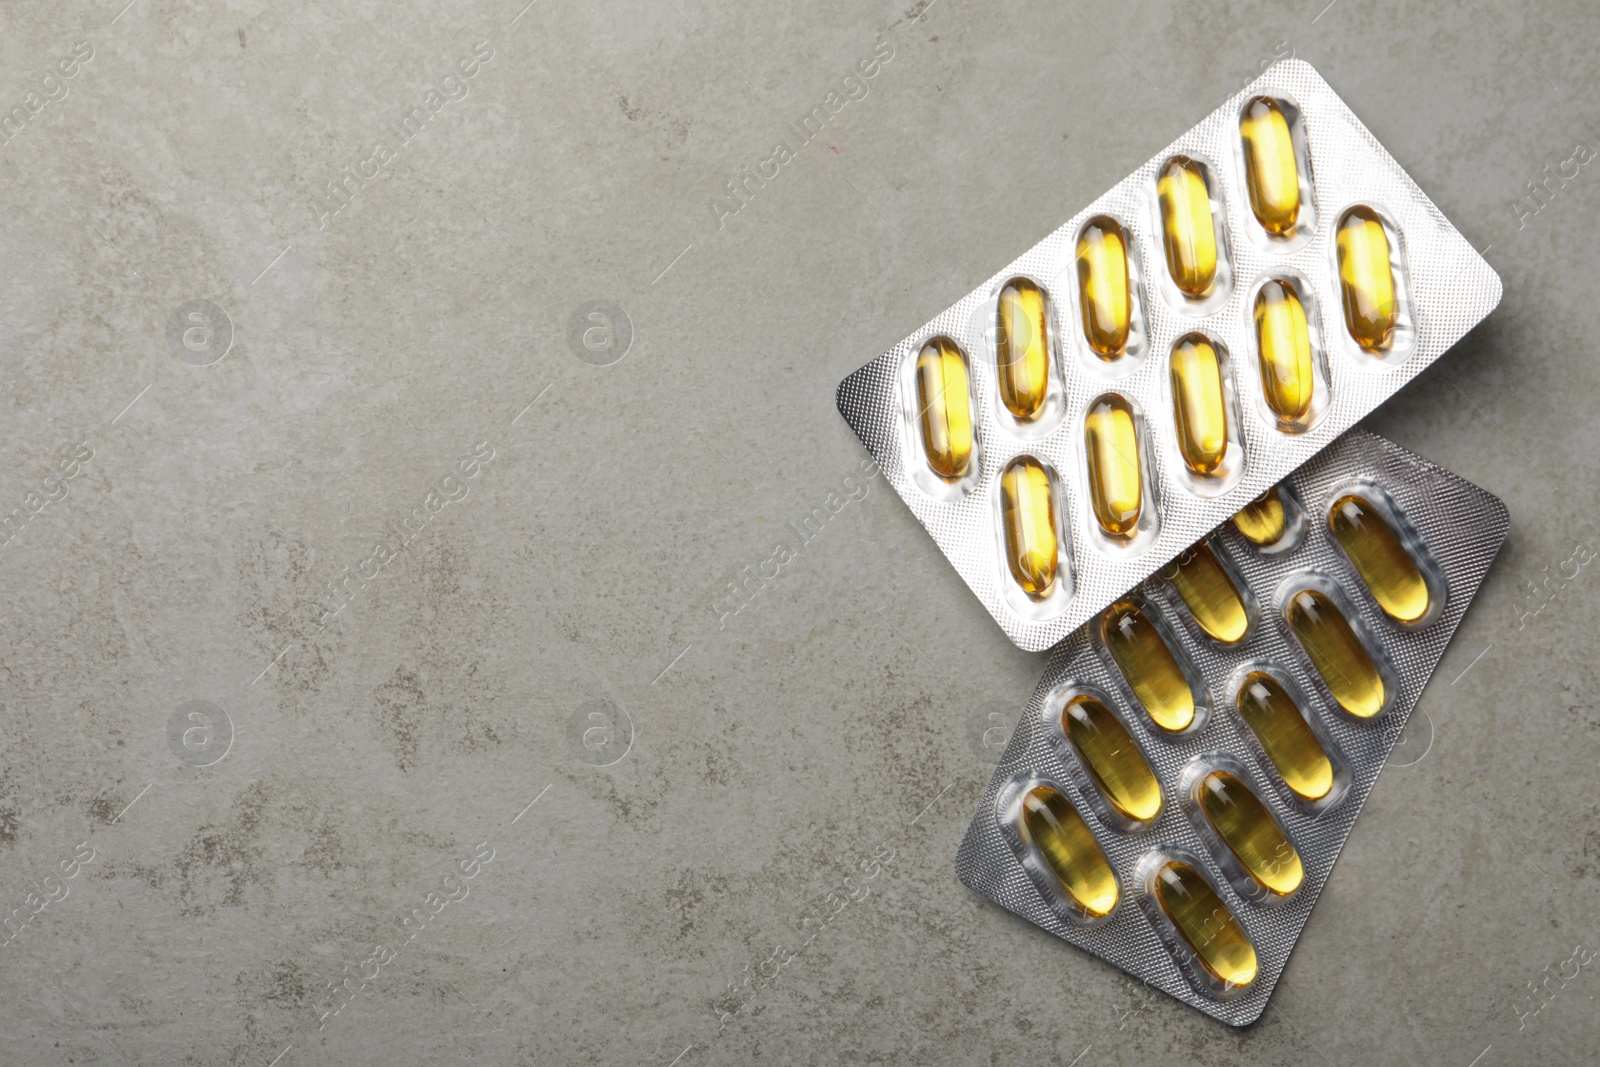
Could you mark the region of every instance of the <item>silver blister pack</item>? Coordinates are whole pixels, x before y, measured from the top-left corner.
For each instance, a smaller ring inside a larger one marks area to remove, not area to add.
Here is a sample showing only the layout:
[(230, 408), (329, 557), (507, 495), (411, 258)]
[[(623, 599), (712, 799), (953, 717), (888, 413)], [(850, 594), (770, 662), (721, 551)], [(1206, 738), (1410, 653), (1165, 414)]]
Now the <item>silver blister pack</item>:
[[(1323, 448), (1432, 362), (1492, 310), (1502, 295), (1498, 277), (1310, 66), (1291, 59), (1277, 64), (1146, 164), (958, 302), (839, 384), (837, 407), (959, 573), (1014, 642), (1027, 650), (1046, 650)], [(1013, 548), (1006, 532), (1013, 517), (1021, 529), (1054, 530)], [(1035, 496), (1003, 498), (1002, 480), (1013, 476)]]
[[(1208, 635), (1196, 619), (1228, 638), (1240, 633), (1220, 598), (1204, 596), (1209, 565), (1179, 578), (1201, 558), (1187, 552), (1056, 648), (959, 847), (955, 870), (966, 887), (1227, 1024), (1248, 1025), (1261, 1013), (1376, 778), (1506, 535), (1509, 515), (1497, 497), (1373, 434), (1353, 429), (1276, 488), (1286, 511), (1279, 539), (1263, 547), (1260, 529), (1228, 523), (1201, 543), (1239, 590), (1248, 628), (1230, 645)], [(1299, 608), (1332, 603), (1369, 657), (1382, 696), (1365, 705), (1373, 678), (1342, 658), (1332, 616), (1306, 616)], [(1172, 721), (1173, 703), (1163, 704), (1153, 633), (1190, 685), (1192, 722)], [(1155, 800), (1129, 757), (1131, 743), (1160, 788)], [(1254, 953), (1247, 960), (1237, 941), (1241, 931)], [(1127, 628), (1130, 607), (1145, 630)], [(1187, 915), (1187, 934), (1168, 915)], [(1149, 708), (1177, 727), (1163, 730)]]

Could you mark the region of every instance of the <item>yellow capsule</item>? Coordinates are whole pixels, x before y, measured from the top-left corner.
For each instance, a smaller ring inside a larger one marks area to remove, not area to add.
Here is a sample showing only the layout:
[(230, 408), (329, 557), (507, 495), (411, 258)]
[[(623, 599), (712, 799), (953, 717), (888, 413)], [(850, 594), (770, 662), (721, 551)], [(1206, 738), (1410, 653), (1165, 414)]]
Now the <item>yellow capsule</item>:
[(974, 440), (968, 375), (966, 361), (953, 341), (940, 336), (927, 342), (920, 351), (915, 368), (916, 387), (923, 446), (929, 466), (940, 477), (951, 481), (958, 480), (966, 474), (971, 460)]
[(1260, 372), (1265, 398), (1270, 409), (1282, 420), (1294, 422), (1304, 418), (1310, 408), (1314, 385), (1312, 354), (1306, 312), (1294, 284), (1280, 279), (1270, 279), (1262, 285), (1256, 296), (1253, 315)]
[(1175, 156), (1164, 165), (1157, 184), (1166, 261), (1172, 281), (1186, 296), (1201, 297), (1211, 288), (1217, 269), (1217, 244), (1203, 164), (1185, 156)]
[(1186, 863), (1174, 860), (1163, 865), (1154, 880), (1155, 896), (1158, 904), (1196, 956), (1196, 960), (1211, 977), (1229, 987), (1245, 986), (1254, 981), (1258, 968), (1256, 953), (1244, 928), (1202, 875)]
[(1104, 360), (1113, 360), (1124, 354), (1131, 326), (1132, 302), (1126, 230), (1115, 220), (1107, 216), (1095, 216), (1085, 224), (1078, 237), (1076, 255), (1082, 324), (1085, 337), (1093, 351)]
[(1430, 607), (1430, 593), (1422, 572), (1394, 529), (1370, 502), (1357, 494), (1346, 494), (1336, 501), (1328, 517), (1330, 529), (1381, 608), (1400, 623), (1412, 623), (1423, 617)]
[(1109, 914), (1118, 901), (1118, 886), (1113, 870), (1088, 825), (1066, 798), (1054, 788), (1041, 785), (1031, 790), (1023, 800), (1020, 831), (1023, 841), (1035, 849), (1067, 895), (1087, 915), (1098, 918)]
[(1278, 487), (1274, 486), (1250, 502), (1233, 517), (1234, 526), (1246, 539), (1259, 546), (1271, 545), (1282, 539), (1287, 529), (1288, 516), (1282, 492)]
[(1277, 895), (1286, 896), (1296, 891), (1304, 880), (1304, 867), (1297, 852), (1270, 811), (1247, 785), (1233, 774), (1218, 769), (1205, 776), (1197, 790), (1199, 807), (1224, 843), (1260, 886)]
[(1143, 823), (1153, 819), (1160, 811), (1162, 800), (1159, 783), (1140, 749), (1115, 715), (1095, 698), (1080, 695), (1069, 701), (1063, 710), (1063, 728), (1091, 779), (1113, 809), (1131, 821)]
[(1368, 718), (1378, 713), (1387, 701), (1386, 685), (1376, 665), (1364, 644), (1336, 605), (1321, 591), (1307, 589), (1293, 595), (1284, 613), (1297, 638), (1339, 704), (1350, 714), (1360, 718)]
[(1179, 339), (1173, 346), (1169, 368), (1174, 410), (1174, 421), (1180, 452), (1189, 469), (1199, 475), (1211, 475), (1222, 463), (1228, 444), (1228, 428), (1221, 362), (1214, 344), (1204, 334), (1192, 333)]
[(1390, 246), (1384, 225), (1372, 209), (1359, 205), (1348, 210), (1340, 220), (1336, 237), (1337, 257), (1345, 321), (1351, 337), (1365, 350), (1377, 352), (1390, 348), (1397, 319), (1395, 281), (1390, 262)]
[(1237, 707), (1286, 785), (1299, 796), (1309, 801), (1319, 800), (1331, 791), (1334, 780), (1333, 766), (1318, 738), (1283, 685), (1270, 674), (1258, 671), (1247, 675), (1236, 699)]
[(1011, 575), (1024, 592), (1035, 598), (1047, 596), (1054, 587), (1058, 569), (1058, 537), (1056, 511), (1048, 472), (1039, 461), (1029, 456), (1019, 456), (1010, 462), (1001, 475), (1000, 483), (1002, 518), (1008, 567)]
[(1028, 422), (1037, 419), (1044, 409), (1049, 377), (1049, 345), (1045, 298), (1042, 290), (1028, 279), (1016, 278), (1007, 283), (1000, 292), (997, 307), (997, 369), (1000, 396), (1007, 410), (1019, 421)]
[(1142, 482), (1139, 443), (1131, 406), (1122, 396), (1107, 393), (1092, 403), (1085, 419), (1085, 443), (1091, 507), (1104, 533), (1117, 538), (1131, 538), (1136, 531), (1142, 508)]
[(1235, 644), (1244, 637), (1249, 627), (1249, 615), (1244, 601), (1233, 580), (1208, 544), (1203, 541), (1197, 543), (1177, 559), (1168, 576), (1199, 627), (1210, 637), (1225, 644)]
[(1240, 118), (1240, 130), (1244, 151), (1246, 184), (1253, 214), (1267, 232), (1276, 235), (1288, 233), (1297, 223), (1300, 204), (1298, 164), (1288, 121), (1277, 101), (1267, 97), (1257, 97), (1247, 104)]
[(1161, 632), (1144, 612), (1130, 601), (1119, 601), (1106, 611), (1101, 621), (1101, 636), (1103, 642), (1152, 720), (1163, 729), (1177, 733), (1190, 726), (1196, 714), (1196, 700), (1187, 678)]

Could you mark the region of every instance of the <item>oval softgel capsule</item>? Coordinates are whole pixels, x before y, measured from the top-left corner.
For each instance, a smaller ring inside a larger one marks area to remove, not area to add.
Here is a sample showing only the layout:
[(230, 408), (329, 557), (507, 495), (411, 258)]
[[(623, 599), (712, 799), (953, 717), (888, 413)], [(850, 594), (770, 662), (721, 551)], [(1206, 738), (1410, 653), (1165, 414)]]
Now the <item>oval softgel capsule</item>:
[(1295, 795), (1306, 801), (1319, 801), (1331, 792), (1335, 779), (1333, 765), (1321, 742), (1289, 692), (1279, 680), (1266, 671), (1254, 671), (1247, 675), (1236, 696), (1236, 707), (1282, 780)]
[(1084, 337), (1091, 350), (1103, 360), (1115, 360), (1125, 356), (1132, 325), (1133, 301), (1127, 230), (1111, 216), (1100, 215), (1088, 220), (1081, 229), (1076, 243), (1076, 259), (1081, 320)]
[(1019, 422), (1029, 423), (1038, 419), (1044, 411), (1049, 386), (1050, 354), (1046, 299), (1042, 289), (1029, 279), (1014, 278), (1002, 287), (997, 302), (996, 347), (999, 395), (1007, 411)]
[(1340, 706), (1355, 718), (1370, 718), (1382, 710), (1389, 700), (1386, 683), (1371, 653), (1338, 606), (1327, 594), (1315, 589), (1305, 589), (1291, 596), (1283, 612), (1294, 635)]
[(1199, 298), (1207, 294), (1216, 280), (1218, 263), (1218, 249), (1205, 170), (1202, 164), (1188, 156), (1174, 156), (1161, 169), (1157, 185), (1162, 229), (1163, 247), (1169, 275), (1179, 291), (1189, 298)]
[(915, 366), (916, 395), (921, 441), (928, 467), (945, 481), (958, 481), (967, 474), (972, 458), (975, 437), (967, 362), (957, 345), (948, 338), (938, 337), (922, 345)]
[(1235, 644), (1246, 636), (1250, 623), (1248, 608), (1237, 585), (1210, 545), (1202, 541), (1183, 552), (1165, 572), (1196, 624), (1207, 636), (1225, 645)]
[(1178, 733), (1188, 729), (1194, 722), (1197, 710), (1196, 697), (1176, 654), (1146, 611), (1131, 601), (1115, 603), (1101, 619), (1100, 638), (1132, 690), (1156, 725), (1169, 732)]
[(1262, 284), (1255, 297), (1253, 317), (1258, 363), (1264, 401), (1281, 425), (1296, 425), (1305, 420), (1311, 408), (1315, 386), (1315, 374), (1307, 313), (1297, 285), (1292, 280), (1273, 278)]
[(1298, 853), (1269, 809), (1243, 780), (1226, 770), (1213, 770), (1196, 785), (1197, 806), (1219, 838), (1259, 887), (1274, 896), (1283, 897), (1296, 893), (1304, 879), (1304, 865)]
[(1386, 227), (1373, 208), (1357, 204), (1342, 215), (1337, 226), (1336, 248), (1344, 321), (1351, 337), (1364, 351), (1381, 354), (1391, 347), (1398, 318), (1397, 286), (1390, 258), (1391, 250)]
[(1158, 815), (1162, 806), (1162, 794), (1159, 782), (1140, 748), (1114, 713), (1093, 696), (1079, 695), (1068, 701), (1062, 712), (1062, 729), (1096, 788), (1118, 816), (1135, 824), (1147, 823)]
[(1019, 588), (1032, 599), (1043, 599), (1055, 589), (1059, 567), (1059, 540), (1056, 509), (1049, 472), (1040, 461), (1030, 456), (1019, 456), (1007, 465), (1000, 478), (1001, 515), (1008, 571)]
[(1421, 568), (1381, 510), (1359, 493), (1349, 493), (1338, 498), (1330, 509), (1328, 520), (1330, 531), (1359, 574), (1378, 605), (1393, 619), (1404, 624), (1413, 624), (1424, 618), (1432, 604), (1431, 592)]
[(1106, 536), (1119, 540), (1129, 540), (1135, 535), (1143, 509), (1143, 479), (1139, 437), (1131, 405), (1119, 394), (1106, 394), (1091, 404), (1085, 418), (1084, 429), (1090, 505), (1099, 527)]
[(1223, 464), (1229, 442), (1226, 394), (1224, 390), (1222, 362), (1215, 345), (1205, 334), (1191, 333), (1174, 342), (1169, 364), (1169, 375), (1173, 404), (1173, 422), (1180, 453), (1188, 469), (1196, 475), (1207, 476), (1215, 474)]
[(1269, 235), (1280, 236), (1291, 233), (1300, 217), (1300, 182), (1299, 167), (1289, 123), (1281, 104), (1271, 97), (1257, 96), (1247, 104), (1240, 115), (1239, 129), (1244, 153), (1246, 186), (1252, 213), (1259, 224)]
[(1248, 933), (1203, 874), (1187, 863), (1171, 859), (1161, 866), (1153, 877), (1154, 897), (1161, 910), (1194, 955), (1194, 959), (1211, 979), (1229, 989), (1248, 986), (1255, 980), (1258, 970), (1257, 954)]
[(1114, 871), (1088, 825), (1076, 809), (1059, 791), (1048, 785), (1039, 785), (1030, 790), (1022, 800), (1019, 833), (1025, 845), (1031, 847), (1054, 878), (1060, 890), (1081, 913), (1090, 918), (1101, 918), (1111, 913), (1119, 899), (1118, 883)]

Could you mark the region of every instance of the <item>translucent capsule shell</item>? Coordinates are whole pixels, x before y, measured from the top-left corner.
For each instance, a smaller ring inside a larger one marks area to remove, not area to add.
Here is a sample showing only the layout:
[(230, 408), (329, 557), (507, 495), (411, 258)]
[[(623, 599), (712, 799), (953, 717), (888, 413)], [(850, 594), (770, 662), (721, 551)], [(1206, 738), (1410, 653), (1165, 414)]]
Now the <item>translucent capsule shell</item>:
[(1177, 733), (1186, 730), (1195, 720), (1197, 703), (1187, 677), (1165, 637), (1144, 610), (1130, 601), (1119, 601), (1102, 616), (1100, 633), (1102, 641), (1151, 719), (1164, 730)]
[(1016, 584), (1032, 598), (1040, 599), (1049, 595), (1055, 587), (1059, 566), (1059, 540), (1056, 509), (1049, 472), (1039, 461), (1029, 456), (1019, 456), (1008, 464), (1000, 477), (1001, 515), (1008, 570)]
[(1243, 597), (1233, 579), (1209, 545), (1202, 540), (1180, 555), (1168, 572), (1168, 577), (1196, 623), (1209, 636), (1222, 644), (1234, 644), (1244, 638), (1249, 628), (1249, 613)]
[(1276, 896), (1287, 896), (1298, 890), (1304, 879), (1304, 866), (1298, 853), (1272, 814), (1246, 783), (1228, 771), (1216, 770), (1206, 775), (1198, 784), (1196, 790), (1198, 806), (1221, 840), (1259, 886)]
[(1205, 172), (1202, 164), (1186, 156), (1174, 156), (1163, 166), (1157, 185), (1166, 263), (1171, 280), (1186, 297), (1202, 297), (1208, 292), (1217, 276), (1218, 249)]
[(955, 482), (965, 476), (971, 463), (974, 439), (970, 385), (966, 360), (955, 343), (947, 338), (936, 338), (924, 344), (914, 365), (919, 422), (924, 453), (930, 469), (942, 479)]
[(1281, 236), (1293, 230), (1300, 215), (1300, 179), (1298, 161), (1288, 120), (1279, 102), (1269, 97), (1257, 97), (1247, 104), (1240, 118), (1240, 135), (1242, 140), (1248, 196), (1252, 211), (1258, 223), (1270, 234)]
[(1232, 521), (1235, 527), (1246, 539), (1259, 546), (1270, 546), (1282, 539), (1287, 530), (1288, 515), (1281, 488), (1274, 486), (1256, 498), (1235, 514)]
[(1366, 646), (1339, 608), (1326, 594), (1314, 589), (1305, 589), (1293, 595), (1285, 608), (1285, 616), (1294, 634), (1338, 703), (1346, 712), (1358, 718), (1370, 718), (1383, 709), (1388, 699), (1385, 680)]
[(1174, 344), (1169, 364), (1169, 374), (1174, 410), (1174, 425), (1180, 453), (1189, 469), (1197, 475), (1211, 475), (1221, 467), (1228, 447), (1229, 431), (1221, 360), (1214, 344), (1204, 334), (1192, 333), (1181, 338)]
[(1046, 299), (1041, 287), (1029, 280), (1017, 277), (1001, 288), (997, 303), (996, 344), (998, 384), (1001, 401), (1012, 416), (1021, 422), (1034, 422), (1044, 413), (1049, 385), (1050, 353)]
[(1085, 447), (1091, 508), (1102, 531), (1112, 538), (1129, 539), (1135, 534), (1143, 507), (1143, 483), (1139, 439), (1132, 409), (1127, 400), (1117, 394), (1106, 394), (1091, 404), (1085, 419)]
[(1019, 832), (1025, 844), (1033, 848), (1054, 877), (1060, 888), (1085, 915), (1096, 919), (1110, 914), (1118, 902), (1119, 892), (1114, 871), (1084, 819), (1060, 792), (1046, 784), (1034, 788), (1023, 798)]
[(1308, 321), (1304, 304), (1294, 283), (1283, 279), (1268, 279), (1259, 289), (1255, 299), (1253, 317), (1259, 369), (1265, 402), (1280, 421), (1294, 423), (1303, 420), (1310, 410), (1315, 384), (1313, 358)]
[(1395, 278), (1390, 259), (1390, 244), (1385, 226), (1374, 210), (1359, 204), (1346, 211), (1340, 219), (1336, 233), (1336, 250), (1345, 323), (1350, 336), (1365, 351), (1379, 353), (1391, 348), (1398, 316)]
[(1416, 623), (1427, 614), (1431, 606), (1431, 595), (1428, 584), (1418, 564), (1381, 511), (1359, 494), (1346, 494), (1336, 500), (1328, 516), (1330, 531), (1358, 572), (1377, 603), (1392, 618), (1404, 624)]
[(1242, 925), (1204, 877), (1187, 863), (1173, 860), (1163, 865), (1154, 877), (1154, 896), (1160, 908), (1195, 955), (1195, 960), (1212, 979), (1229, 987), (1247, 986), (1254, 981), (1258, 970), (1257, 956), (1252, 943)]
[(1291, 791), (1306, 801), (1318, 801), (1329, 794), (1334, 784), (1334, 768), (1321, 742), (1284, 686), (1268, 672), (1256, 671), (1247, 675), (1236, 697), (1236, 706), (1281, 778)]
[(1159, 783), (1139, 747), (1114, 713), (1092, 696), (1076, 696), (1063, 707), (1062, 728), (1093, 783), (1114, 811), (1127, 820), (1142, 824), (1154, 819), (1161, 809), (1162, 797)]
[(1133, 305), (1127, 233), (1120, 223), (1108, 216), (1096, 216), (1084, 224), (1077, 241), (1076, 257), (1082, 330), (1089, 347), (1102, 359), (1113, 360), (1125, 354), (1131, 328)]

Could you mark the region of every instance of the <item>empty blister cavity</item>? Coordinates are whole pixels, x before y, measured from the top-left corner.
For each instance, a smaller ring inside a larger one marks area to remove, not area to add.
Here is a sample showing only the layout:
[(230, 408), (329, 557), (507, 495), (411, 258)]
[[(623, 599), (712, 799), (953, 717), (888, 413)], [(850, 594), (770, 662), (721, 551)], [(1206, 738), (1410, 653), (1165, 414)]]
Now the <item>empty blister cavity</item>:
[(1267, 490), (1249, 502), (1232, 517), (1231, 523), (1241, 536), (1263, 554), (1277, 554), (1288, 551), (1298, 544), (1305, 531), (1306, 521), (1303, 508), (1284, 482)]
[(1316, 231), (1316, 208), (1311, 162), (1299, 107), (1287, 97), (1252, 96), (1239, 111), (1237, 164), (1241, 173), (1253, 226), (1246, 229), (1256, 246), (1278, 253), (1289, 253), (1304, 245)]
[(1232, 283), (1226, 224), (1219, 188), (1208, 163), (1193, 155), (1174, 155), (1163, 162), (1156, 170), (1153, 232), (1160, 234), (1164, 265), (1160, 287), (1167, 302), (1183, 314), (1208, 315), (1227, 299)]
[(1192, 621), (1206, 636), (1222, 645), (1235, 645), (1249, 633), (1255, 612), (1253, 598), (1248, 586), (1226, 558), (1219, 546), (1208, 540), (1201, 540), (1163, 567), (1162, 573), (1179, 597)]
[(1329, 404), (1329, 386), (1317, 316), (1317, 310), (1310, 286), (1304, 279), (1290, 272), (1263, 277), (1252, 287), (1247, 304), (1255, 358), (1253, 364), (1257, 383), (1256, 408), (1268, 425), (1284, 433), (1299, 434), (1313, 427), (1326, 412)]
[(1203, 756), (1186, 767), (1180, 780), (1181, 806), (1211, 851), (1219, 869), (1238, 895), (1256, 904), (1279, 904), (1297, 894), (1305, 878), (1304, 862), (1282, 823), (1252, 785), (1250, 773), (1236, 760), (1224, 753)]
[(1254, 942), (1243, 921), (1206, 873), (1201, 859), (1181, 848), (1163, 848), (1143, 856), (1136, 869), (1135, 878), (1141, 907), (1188, 982), (1201, 993), (1215, 997), (1235, 997), (1253, 984), (1260, 968)]
[(1097, 631), (1101, 645), (1138, 703), (1159, 732), (1172, 737), (1186, 736), (1202, 728), (1209, 712), (1206, 684), (1173, 630), (1163, 620), (1151, 602), (1126, 599), (1115, 603), (1102, 615)]
[(1414, 349), (1415, 328), (1411, 318), (1401, 234), (1385, 212), (1369, 204), (1356, 204), (1342, 211), (1335, 222), (1334, 267), (1339, 283), (1342, 322), (1341, 347), (1355, 358), (1358, 364), (1383, 367), (1403, 362)]
[(1363, 720), (1375, 717), (1392, 705), (1398, 689), (1398, 678), (1345, 595), (1334, 582), (1321, 574), (1300, 574), (1287, 579), (1280, 594), (1280, 609), (1291, 633), (1340, 709), (1352, 717)]
[(1066, 921), (1086, 927), (1109, 918), (1121, 899), (1116, 875), (1088, 822), (1068, 798), (1065, 785), (1037, 774), (1023, 773), (1014, 777), (997, 797), (996, 815), (1001, 831), (1047, 905)]
[(1110, 551), (1138, 553), (1154, 542), (1159, 526), (1159, 510), (1155, 497), (1155, 486), (1146, 445), (1142, 415), (1128, 399), (1117, 393), (1105, 393), (1090, 402), (1084, 416), (1084, 504), (1099, 544)]
[(999, 552), (1003, 566), (1002, 585), (1013, 609), (1031, 618), (1049, 618), (1061, 610), (1071, 595), (1071, 572), (1067, 538), (1063, 537), (1060, 483), (1053, 470), (1037, 458), (1024, 454), (1014, 458), (1001, 470), (996, 497), (996, 526), (999, 537)]
[(980, 474), (979, 440), (975, 415), (974, 384), (967, 356), (951, 338), (941, 335), (926, 340), (906, 365), (902, 380), (907, 437), (914, 443), (907, 466), (915, 483), (929, 495), (942, 500), (957, 500), (976, 487)]
[(1143, 360), (1146, 344), (1139, 267), (1127, 227), (1110, 215), (1096, 215), (1085, 222), (1077, 235), (1075, 254), (1080, 326), (1079, 338), (1087, 357), (1083, 362), (1102, 375), (1117, 377), (1133, 372)]
[(1338, 487), (1326, 514), (1333, 542), (1357, 571), (1370, 595), (1384, 613), (1397, 624), (1410, 628), (1421, 627), (1436, 618), (1444, 603), (1444, 586), (1437, 567), (1419, 536), (1410, 528), (1386, 492), (1374, 483), (1362, 481)]
[(1180, 462), (1175, 468), (1182, 471), (1193, 491), (1205, 496), (1219, 495), (1236, 483), (1244, 468), (1244, 450), (1228, 350), (1221, 343), (1200, 332), (1190, 332), (1174, 342), (1169, 359), (1167, 386), (1171, 402), (1172, 436)]
[(1275, 781), (1287, 800), (1309, 813), (1318, 814), (1337, 803), (1349, 785), (1349, 770), (1340, 754), (1312, 713), (1302, 693), (1287, 673), (1275, 665), (1257, 661), (1241, 668), (1232, 679), (1233, 706), (1247, 728), (1246, 738), (1269, 781)]
[(1050, 432), (1059, 421), (1065, 406), (1065, 391), (1060, 372), (1055, 338), (1054, 305), (1045, 289), (1030, 279), (1018, 276), (1007, 281), (996, 294), (994, 309), (994, 342), (997, 414), (1009, 430), (1025, 438), (1037, 438)]
[(1057, 690), (1044, 704), (1043, 721), (1047, 738), (1102, 822), (1122, 832), (1136, 832), (1151, 826), (1163, 808), (1161, 786), (1144, 751), (1123, 719), (1112, 708), (1112, 701), (1106, 695), (1093, 690), (1065, 687)]

